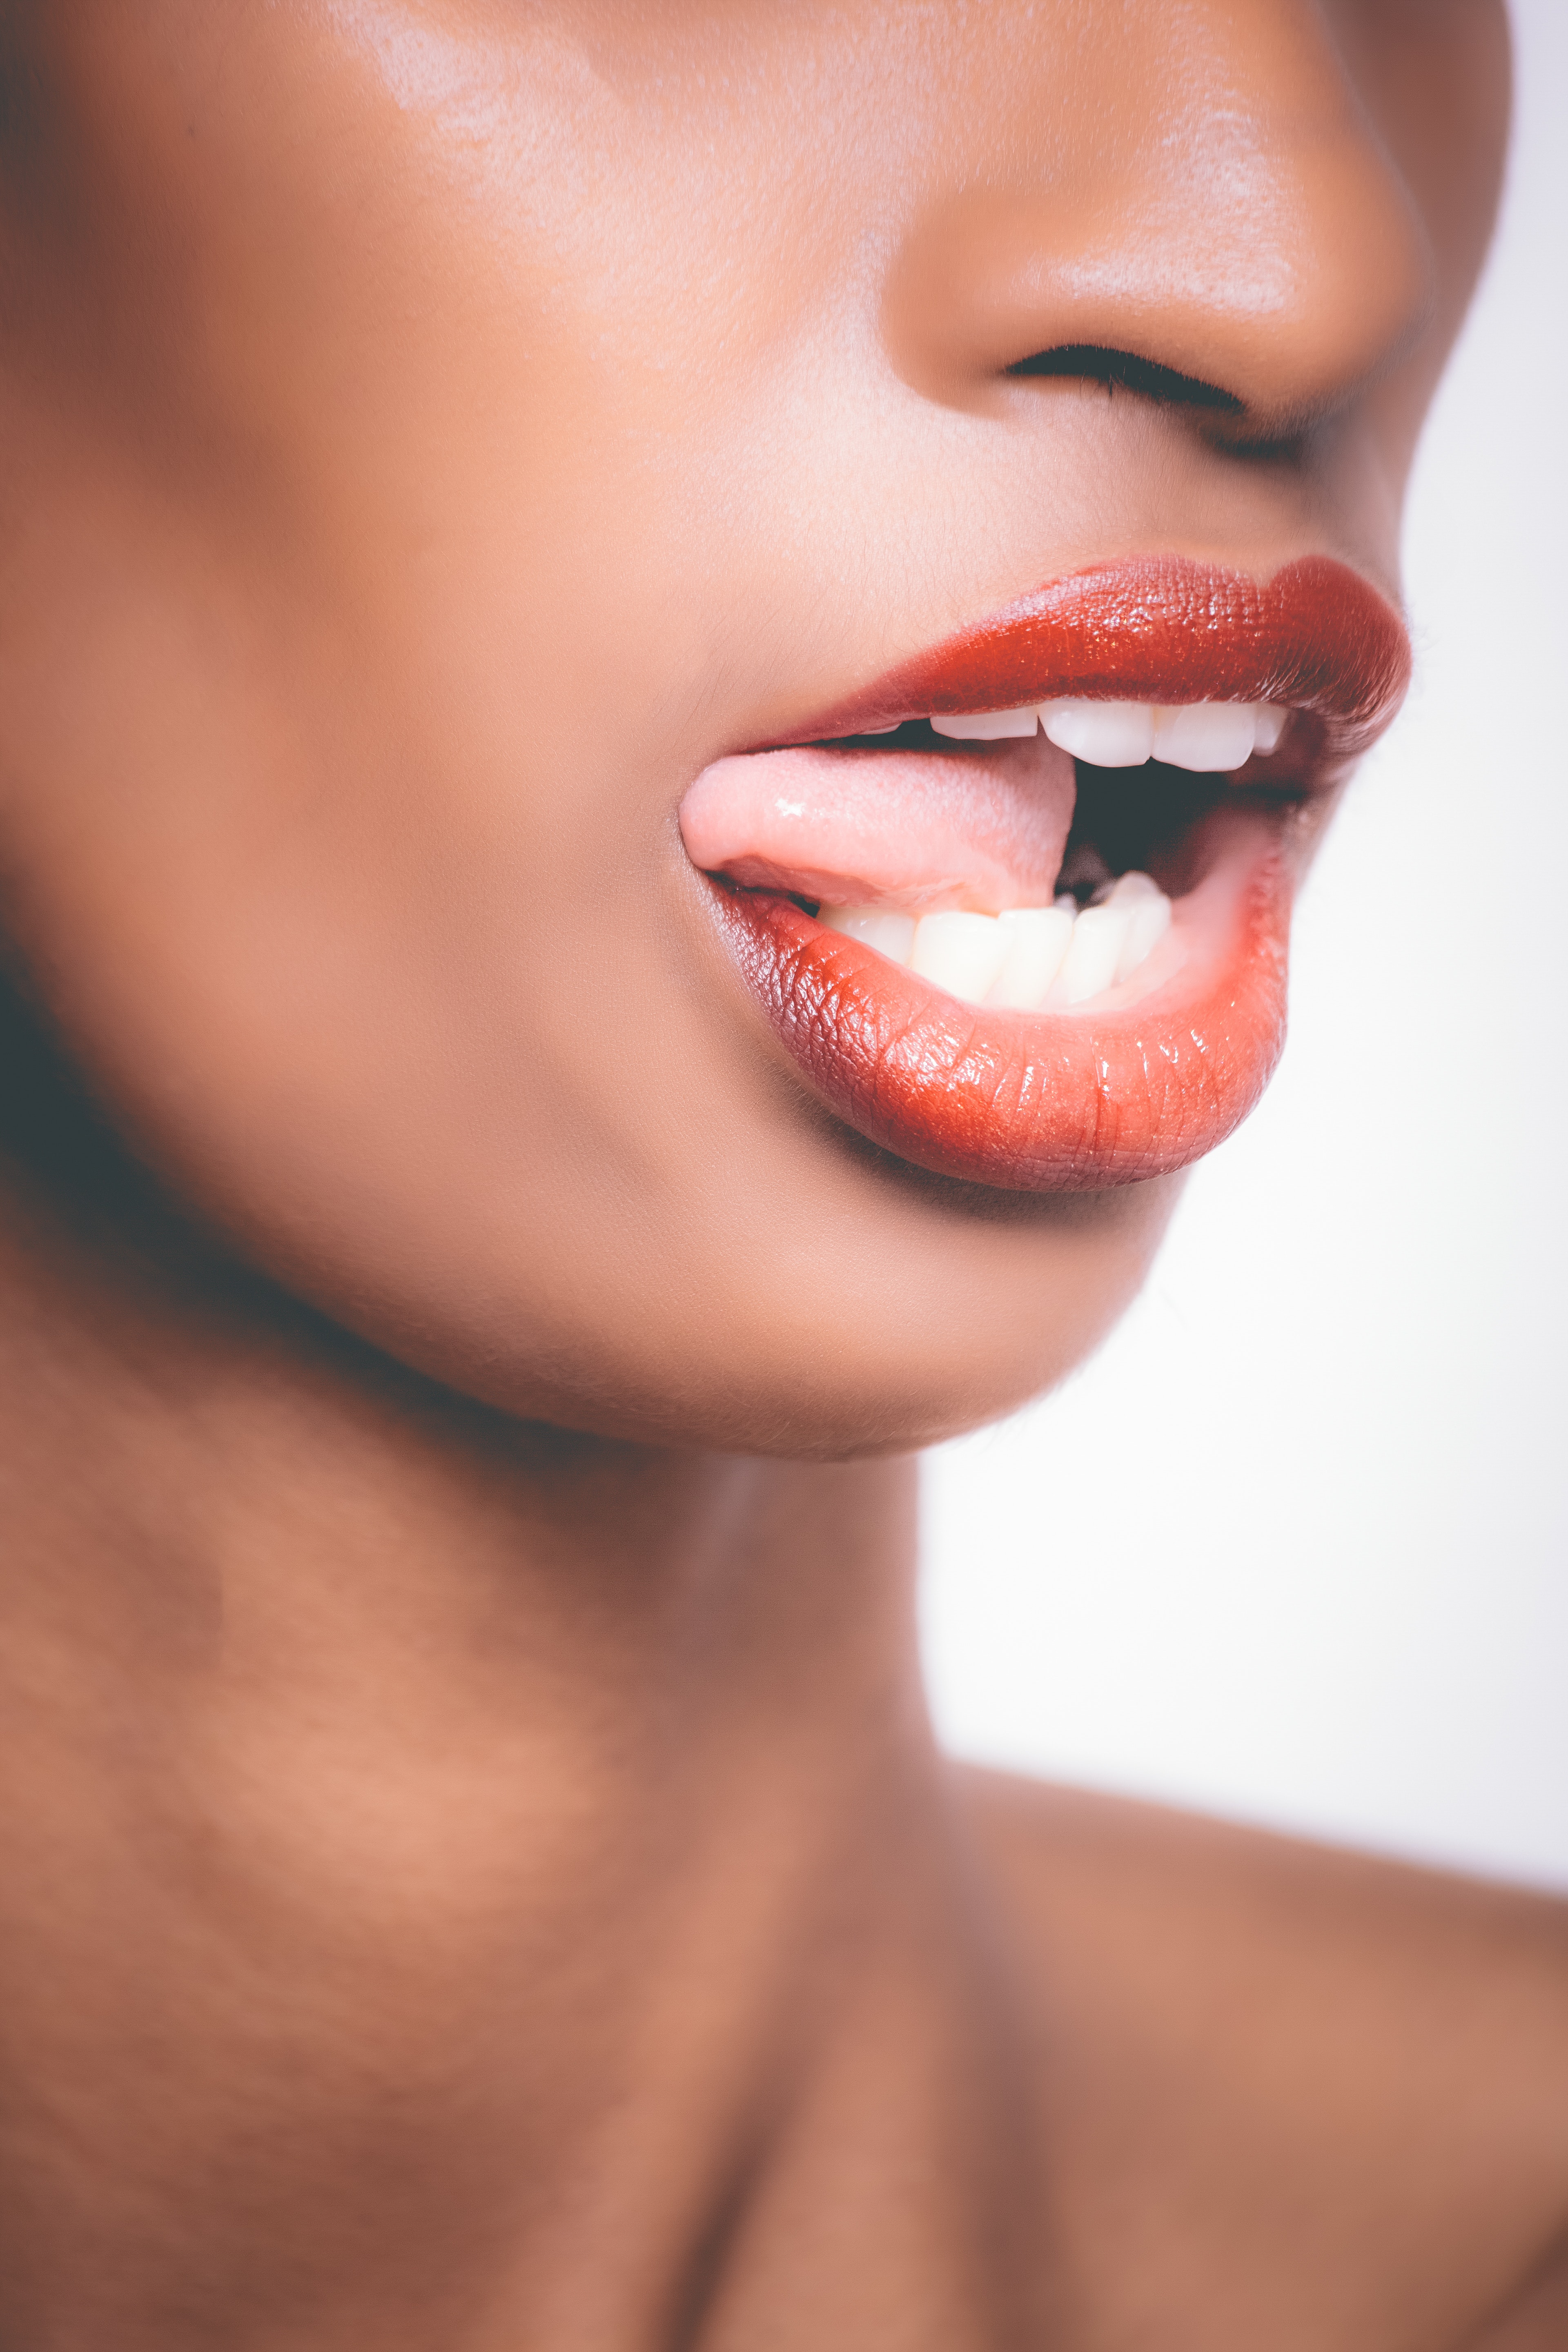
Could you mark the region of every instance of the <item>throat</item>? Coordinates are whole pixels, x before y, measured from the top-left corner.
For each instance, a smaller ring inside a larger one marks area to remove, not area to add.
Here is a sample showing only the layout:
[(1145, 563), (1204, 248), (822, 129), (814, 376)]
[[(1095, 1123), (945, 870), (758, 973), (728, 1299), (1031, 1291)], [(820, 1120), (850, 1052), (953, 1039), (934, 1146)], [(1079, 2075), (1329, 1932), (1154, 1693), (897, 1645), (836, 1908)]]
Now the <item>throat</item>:
[(807, 1465), (674, 1456), (468, 1419), (444, 1399), (215, 1316), (204, 1326), (124, 1293), (112, 1315), (74, 1303), (65, 1249), (17, 1247), (14, 1221), (0, 1251), (0, 1360), (14, 1514), (0, 1576), (6, 1702), (0, 1717), (6, 1847), (0, 1887), (0, 2339), (143, 2346), (489, 2343), (484, 2311), (503, 2309), (521, 2341), (653, 2343), (681, 2298), (716, 2293), (715, 2215), (757, 2210), (827, 2123), (873, 2052), (884, 2108), (912, 2091), (933, 2133), (951, 2092), (973, 2075), (972, 1952), (946, 1789), (923, 1715), (912, 1636), (913, 1479), (908, 1465)]

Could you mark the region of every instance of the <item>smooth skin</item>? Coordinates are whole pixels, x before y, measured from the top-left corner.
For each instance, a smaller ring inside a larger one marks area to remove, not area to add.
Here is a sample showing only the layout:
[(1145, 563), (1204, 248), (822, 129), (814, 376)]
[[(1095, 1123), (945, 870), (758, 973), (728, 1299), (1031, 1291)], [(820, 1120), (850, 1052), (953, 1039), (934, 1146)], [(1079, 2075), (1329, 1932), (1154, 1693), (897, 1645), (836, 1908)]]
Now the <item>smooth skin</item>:
[[(811, 1104), (750, 1007), (678, 839), (679, 795), (710, 758), (772, 737), (1036, 583), (1120, 553), (1168, 550), (1266, 572), (1323, 551), (1395, 592), (1398, 509), (1415, 431), (1485, 249), (1506, 138), (1507, 29), (1489, 0), (11, 0), (0, 30), (0, 2341), (8, 2352), (1558, 2352), (1568, 2340), (1568, 1908), (952, 1766), (932, 1745), (913, 1642), (913, 1448), (1002, 1412), (1079, 1361), (1140, 1282), (1173, 1199), (1169, 1180), (1074, 1200), (1003, 1198), (900, 1169)], [(1041, 349), (1121, 348), (1235, 394), (1239, 418), (1003, 370)]]

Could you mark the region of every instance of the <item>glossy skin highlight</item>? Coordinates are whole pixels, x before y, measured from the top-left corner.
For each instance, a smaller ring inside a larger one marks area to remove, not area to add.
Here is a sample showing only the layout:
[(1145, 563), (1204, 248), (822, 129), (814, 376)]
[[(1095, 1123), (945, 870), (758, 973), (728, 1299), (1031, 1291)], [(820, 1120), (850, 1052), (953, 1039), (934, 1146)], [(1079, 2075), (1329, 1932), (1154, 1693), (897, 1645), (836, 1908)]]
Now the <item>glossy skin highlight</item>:
[[(1187, 1158), (1256, 1093), (1282, 1020), (1282, 912), (1356, 745), (1399, 691), (1397, 514), (1415, 433), (1485, 250), (1507, 128), (1507, 33), (1493, 0), (21, 0), (0, 16), (0, 2342), (74, 2352), (1540, 2352), (1568, 2326), (1568, 1934), (1563, 1906), (957, 1769), (934, 1748), (917, 1667), (913, 1447), (995, 1415), (1079, 1362), (1142, 1279)], [(709, 763), (841, 716), (1032, 677), (1074, 598), (1084, 626), (1151, 639), (1155, 675), (1302, 688), (1321, 773), (1258, 862), (1258, 934), (1194, 1017), (1192, 1095), (1163, 1100), (1121, 1034), (1108, 1090), (1017, 1052), (1034, 1097), (956, 1031), (915, 1040), (952, 1114), (926, 1166), (848, 942), (826, 950), (778, 903), (744, 923), (680, 847), (680, 797)], [(1171, 397), (1036, 368), (1063, 349), (1126, 355)], [(844, 1040), (826, 1081), (784, 1034), (831, 1003)], [(1218, 592), (1245, 641), (1226, 669), (1196, 625)], [(1104, 588), (1152, 560), (1152, 605)]]

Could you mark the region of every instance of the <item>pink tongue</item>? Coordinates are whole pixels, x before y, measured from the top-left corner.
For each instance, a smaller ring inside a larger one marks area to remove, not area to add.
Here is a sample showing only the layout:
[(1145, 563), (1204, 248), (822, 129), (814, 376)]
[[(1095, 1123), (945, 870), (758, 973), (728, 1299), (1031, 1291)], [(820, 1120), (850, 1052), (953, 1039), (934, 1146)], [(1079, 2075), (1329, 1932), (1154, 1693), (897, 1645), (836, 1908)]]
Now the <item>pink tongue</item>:
[(682, 801), (679, 825), (692, 863), (749, 887), (775, 888), (837, 906), (881, 901), (908, 908), (963, 908), (996, 912), (1016, 906), (1048, 904), (1063, 856), (1076, 796), (1071, 758), (1038, 735), (953, 752), (800, 748), (720, 759), (697, 777)]

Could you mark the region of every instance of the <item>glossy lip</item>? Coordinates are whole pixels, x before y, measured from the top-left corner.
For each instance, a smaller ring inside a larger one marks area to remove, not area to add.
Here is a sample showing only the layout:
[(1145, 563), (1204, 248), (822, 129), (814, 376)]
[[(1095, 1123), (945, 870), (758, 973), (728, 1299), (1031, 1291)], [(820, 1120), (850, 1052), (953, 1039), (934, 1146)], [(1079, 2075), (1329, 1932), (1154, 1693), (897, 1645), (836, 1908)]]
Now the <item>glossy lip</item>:
[(1410, 641), (1396, 610), (1377, 590), (1346, 565), (1321, 555), (1299, 559), (1262, 583), (1236, 571), (1165, 555), (1078, 572), (1025, 595), (778, 740), (790, 744), (835, 739), (933, 714), (1015, 708), (1051, 698), (1121, 698), (1169, 703), (1216, 700), (1276, 701), (1316, 717), (1321, 751), (1333, 760), (1363, 751), (1396, 712), (1410, 680)]
[[(1255, 1106), (1284, 1046), (1289, 924), (1297, 866), (1290, 808), (1238, 791), (1198, 825), (1188, 862), (1200, 877), (1188, 900), (1209, 910), (1208, 947), (1150, 995), (1111, 1013), (1020, 1014), (969, 1006), (815, 919), (787, 897), (708, 882), (721, 929), (754, 1002), (811, 1090), (854, 1129), (908, 1161), (938, 1173), (1013, 1191), (1097, 1190), (1166, 1173), (1210, 1151)], [(1292, 723), (1278, 757), (1253, 762), (1247, 772), (1309, 793), (1334, 780), (1394, 716), (1409, 678), (1409, 642), (1395, 609), (1356, 572), (1325, 557), (1307, 557), (1261, 584), (1243, 574), (1176, 558), (1147, 558), (1055, 582), (900, 667), (779, 740), (818, 742), (935, 713), (1012, 707), (1053, 698), (1289, 702), (1315, 723)]]

